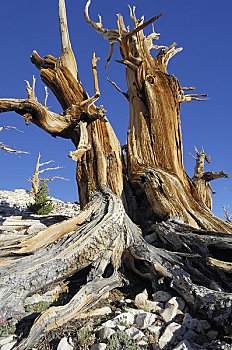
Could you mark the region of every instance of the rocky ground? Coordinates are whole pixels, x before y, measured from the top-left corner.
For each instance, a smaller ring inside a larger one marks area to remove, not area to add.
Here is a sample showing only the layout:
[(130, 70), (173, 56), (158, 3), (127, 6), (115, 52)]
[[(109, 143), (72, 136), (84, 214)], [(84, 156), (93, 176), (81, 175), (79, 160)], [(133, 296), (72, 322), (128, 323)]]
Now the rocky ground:
[[(232, 349), (231, 345), (225, 342), (226, 338), (206, 320), (200, 319), (189, 310), (184, 300), (170, 291), (162, 290), (162, 281), (160, 281), (160, 290), (152, 295), (144, 280), (140, 280), (131, 273), (130, 285), (115, 290), (110, 293), (85, 315), (67, 324), (63, 327), (52, 331), (46, 337), (35, 349), (68, 350), (78, 349), (83, 350), (115, 350), (126, 349), (130, 350), (145, 349), (183, 350), (208, 349)], [(19, 189), (12, 191), (0, 191), (0, 241), (4, 236), (13, 237), (39, 231), (54, 223), (59, 222), (78, 213), (80, 208), (77, 204), (67, 203), (51, 198), (55, 206), (52, 212), (46, 216), (38, 216), (27, 211), (27, 204), (34, 198), (29, 191)], [(78, 284), (74, 277), (69, 281), (62, 284), (42, 295), (36, 294), (25, 299), (25, 309), (36, 316), (51, 305), (61, 305), (69, 301)], [(0, 312), (0, 350), (17, 349), (17, 336), (13, 333), (22, 334), (30, 325), (25, 324), (24, 320), (18, 319), (17, 315), (7, 320), (2, 317)], [(147, 236), (147, 240), (152, 240), (152, 234)]]

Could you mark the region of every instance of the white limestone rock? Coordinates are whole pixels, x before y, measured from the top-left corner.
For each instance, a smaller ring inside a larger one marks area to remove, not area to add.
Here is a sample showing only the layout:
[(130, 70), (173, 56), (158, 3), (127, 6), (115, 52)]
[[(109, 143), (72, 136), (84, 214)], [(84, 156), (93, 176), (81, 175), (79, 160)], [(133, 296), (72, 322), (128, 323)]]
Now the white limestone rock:
[(133, 302), (131, 299), (127, 298), (125, 299), (125, 303), (130, 304)]
[(146, 311), (151, 312), (158, 312), (162, 311), (162, 309), (159, 302), (152, 301), (148, 300), (148, 294), (146, 290), (145, 290), (137, 295), (136, 295), (134, 303), (137, 307)]
[(188, 341), (189, 340), (183, 340), (177, 344), (173, 350), (194, 350)]
[(160, 311), (160, 316), (162, 317), (165, 322), (169, 322), (174, 320), (176, 316), (180, 311), (178, 309), (178, 303), (175, 297), (173, 298), (172, 298), (165, 304), (165, 308), (161, 313)]
[(156, 324), (158, 325), (154, 325), (148, 326), (148, 328), (149, 332), (153, 333), (157, 335), (161, 333), (161, 332), (164, 327), (161, 323), (160, 325)]
[[(22, 189), (18, 189), (11, 191), (0, 191), (0, 214), (4, 217), (14, 216), (25, 215), (29, 216), (30, 212), (27, 209), (27, 204), (33, 201), (33, 195), (29, 191)], [(54, 208), (50, 214), (49, 212), (49, 218), (53, 215), (60, 215), (70, 217), (77, 215), (79, 213), (80, 209), (79, 205), (75, 203), (64, 202), (58, 199), (50, 197), (50, 199), (54, 205)], [(35, 217), (40, 217), (39, 215)]]
[(98, 332), (98, 335), (101, 341), (102, 340), (109, 339), (115, 332), (112, 328), (108, 327), (103, 326), (105, 327), (100, 328)]
[(135, 340), (140, 340), (144, 337), (145, 337), (144, 333), (135, 327), (134, 326), (130, 327), (131, 328), (125, 330), (125, 332)]
[(148, 340), (142, 339), (143, 340), (136, 341), (136, 344), (140, 347), (138, 348), (143, 349), (147, 350), (148, 344)]
[(142, 312), (144, 312), (144, 310), (142, 309), (137, 309), (129, 308), (129, 307), (125, 309), (126, 311), (134, 315), (135, 317)]
[(47, 226), (42, 223), (38, 222), (36, 223), (35, 223), (28, 228), (27, 230), (27, 234), (35, 234), (47, 228)]
[(32, 296), (26, 298), (24, 302), (25, 305), (30, 305), (35, 304), (41, 302), (51, 302), (55, 300), (59, 294), (63, 292), (63, 290), (64, 286), (60, 285), (58, 285), (53, 289), (48, 291), (43, 294), (42, 295), (37, 293), (32, 295)]
[(135, 321), (138, 326), (140, 329), (144, 329), (151, 325), (155, 322), (158, 317), (157, 315), (147, 312), (143, 312), (139, 314), (138, 314)]
[(13, 349), (13, 348), (17, 341), (12, 341), (12, 342), (5, 344), (1, 347), (1, 350), (9, 350)]
[(177, 340), (180, 335), (180, 331), (181, 325), (178, 324), (174, 322), (171, 322), (166, 328), (159, 340), (159, 345), (161, 349), (165, 349), (167, 343), (170, 349), (170, 345), (174, 343)]
[(69, 338), (65, 337), (61, 339), (58, 345), (57, 350), (72, 350), (74, 349), (74, 345), (71, 338)]
[(135, 316), (132, 313), (128, 312), (125, 312), (121, 313), (113, 319), (118, 323), (123, 323), (123, 325), (129, 325), (127, 326), (134, 324), (135, 320)]
[(113, 319), (114, 320), (109, 320), (103, 323), (102, 326), (112, 328), (112, 329), (116, 328), (117, 324), (117, 322)]
[(8, 343), (9, 343), (13, 342), (14, 338), (14, 335), (9, 335), (11, 336), (1, 337), (0, 340), (0, 346), (2, 346)]

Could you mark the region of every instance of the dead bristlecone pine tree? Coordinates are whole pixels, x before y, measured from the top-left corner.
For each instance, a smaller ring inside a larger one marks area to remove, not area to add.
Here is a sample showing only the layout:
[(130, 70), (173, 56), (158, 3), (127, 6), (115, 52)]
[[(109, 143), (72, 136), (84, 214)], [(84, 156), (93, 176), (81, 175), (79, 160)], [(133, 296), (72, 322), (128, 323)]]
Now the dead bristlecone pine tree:
[[(182, 49), (174, 43), (169, 47), (155, 45), (153, 41), (159, 38), (153, 28), (147, 37), (142, 30), (160, 18), (160, 14), (147, 21), (137, 19), (134, 11), (130, 10), (130, 16), (135, 24), (131, 32), (125, 24), (122, 16), (118, 14), (117, 29), (110, 30), (91, 20), (89, 14), (90, 0), (86, 4), (84, 15), (87, 23), (111, 45), (107, 66), (111, 58), (114, 46), (118, 45), (122, 56), (120, 62), (126, 69), (127, 92), (122, 92), (116, 84), (111, 82), (128, 100), (130, 115), (127, 144), (121, 147), (102, 106), (95, 105), (100, 95), (96, 67), (97, 57), (93, 55), (92, 66), (95, 95), (90, 97), (81, 84), (69, 38), (64, 0), (59, 0), (59, 17), (61, 40), (61, 55), (58, 59), (50, 55), (41, 58), (35, 50), (30, 60), (40, 72), (41, 79), (57, 98), (63, 110), (60, 115), (53, 112), (37, 100), (33, 86), (27, 83), (28, 99), (0, 99), (0, 112), (14, 111), (53, 136), (69, 139), (74, 143), (69, 155), (77, 162), (76, 174), (81, 210), (78, 216), (50, 227), (36, 234), (10, 240), (1, 239), (1, 271), (0, 304), (1, 313), (6, 316), (15, 314), (25, 316), (24, 301), (28, 295), (47, 290), (62, 280), (67, 280), (73, 275), (83, 283), (69, 302), (62, 306), (49, 308), (36, 319), (27, 337), (18, 345), (18, 349), (32, 349), (50, 331), (77, 317), (93, 306), (109, 291), (124, 284), (127, 279), (126, 272), (130, 269), (150, 283), (150, 288), (156, 291), (159, 287), (158, 281), (162, 278), (163, 284), (184, 298), (190, 309), (219, 326), (231, 315), (232, 302), (231, 265), (230, 259), (232, 252), (231, 239), (232, 225), (214, 216), (211, 211), (209, 183), (217, 173), (204, 173), (205, 152), (197, 152), (195, 174), (193, 180), (184, 171), (180, 117), (180, 104), (187, 101), (200, 100), (206, 95), (188, 93), (194, 88), (183, 88), (176, 77), (167, 73), (167, 62)], [(153, 245), (147, 243), (144, 237), (151, 227), (158, 237)], [(154, 48), (158, 54), (154, 58), (150, 52)]]
[(31, 180), (31, 177), (28, 181), (32, 183), (32, 185), (31, 192), (32, 192), (34, 196), (36, 196), (40, 188), (40, 183), (44, 182), (44, 183), (52, 181), (55, 179), (57, 179), (68, 180), (64, 178), (58, 176), (54, 176), (50, 178), (42, 178), (39, 176), (43, 173), (47, 171), (51, 171), (60, 169), (63, 167), (58, 166), (56, 167), (40, 169), (42, 166), (49, 164), (53, 162), (52, 160), (42, 163), (40, 163), (40, 156), (41, 158), (40, 152), (39, 154), (34, 172)]

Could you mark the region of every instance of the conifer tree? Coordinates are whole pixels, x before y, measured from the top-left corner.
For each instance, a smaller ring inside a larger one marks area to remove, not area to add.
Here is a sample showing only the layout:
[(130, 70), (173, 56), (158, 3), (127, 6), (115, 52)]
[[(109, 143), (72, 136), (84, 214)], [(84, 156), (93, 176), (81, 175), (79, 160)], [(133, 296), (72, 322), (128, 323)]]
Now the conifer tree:
[(31, 211), (36, 214), (41, 215), (46, 215), (50, 213), (54, 207), (54, 206), (49, 199), (49, 190), (47, 185), (45, 182), (45, 180), (43, 180), (40, 185), (38, 193), (34, 196), (34, 203), (29, 203), (28, 208)]

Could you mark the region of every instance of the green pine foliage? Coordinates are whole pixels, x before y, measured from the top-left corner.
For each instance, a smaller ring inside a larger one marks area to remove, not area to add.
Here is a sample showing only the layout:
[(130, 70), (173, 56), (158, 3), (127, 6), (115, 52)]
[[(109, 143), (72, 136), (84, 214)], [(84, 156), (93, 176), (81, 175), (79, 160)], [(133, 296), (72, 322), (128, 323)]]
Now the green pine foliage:
[(27, 207), (29, 211), (39, 215), (46, 215), (50, 213), (54, 207), (50, 200), (48, 199), (49, 197), (49, 190), (44, 180), (41, 183), (38, 193), (34, 196), (34, 203), (29, 203)]

